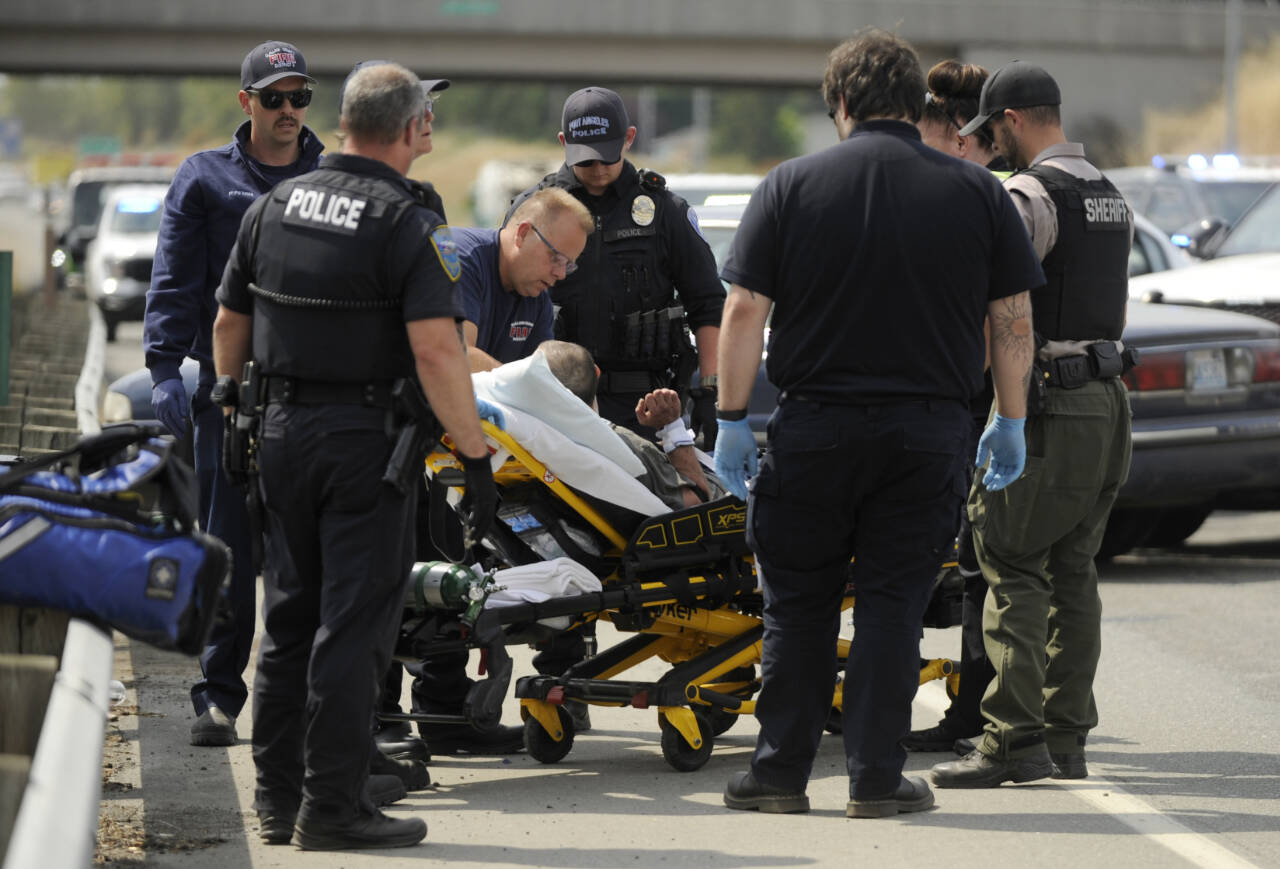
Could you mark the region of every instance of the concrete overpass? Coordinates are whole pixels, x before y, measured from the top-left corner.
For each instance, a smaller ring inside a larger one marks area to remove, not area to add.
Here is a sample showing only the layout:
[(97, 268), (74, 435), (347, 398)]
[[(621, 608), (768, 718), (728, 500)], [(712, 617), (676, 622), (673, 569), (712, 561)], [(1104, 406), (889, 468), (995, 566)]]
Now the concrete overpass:
[[(388, 56), (424, 74), (445, 74), (455, 79), (519, 79), (698, 84), (816, 85), (830, 47), (860, 26), (873, 24), (895, 30), (917, 45), (926, 64), (949, 55), (993, 66), (1016, 56), (1042, 63), (1057, 75), (1067, 96), (1067, 117), (1099, 114), (1124, 123), (1140, 107), (1192, 106), (1220, 90), (1226, 15), (1223, 0), (861, 0), (435, 0), (277, 0), (267, 5), (251, 0), (5, 0), (0, 6), (0, 71), (19, 73), (229, 74), (248, 47), (266, 38), (286, 38), (303, 48), (315, 73), (341, 76), (357, 59)], [(1280, 31), (1280, 5), (1273, 0), (1245, 0), (1241, 15), (1245, 39), (1261, 40)]]

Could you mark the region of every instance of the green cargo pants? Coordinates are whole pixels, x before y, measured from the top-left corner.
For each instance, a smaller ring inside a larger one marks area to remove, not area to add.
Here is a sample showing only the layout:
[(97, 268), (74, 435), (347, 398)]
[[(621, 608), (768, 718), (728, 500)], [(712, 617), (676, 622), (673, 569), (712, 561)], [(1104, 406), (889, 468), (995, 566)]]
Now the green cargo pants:
[(1086, 735), (1098, 722), (1092, 687), (1101, 648), (1101, 605), (1094, 562), (1112, 505), (1128, 473), (1131, 454), (1130, 411), (1126, 388), (1117, 377), (1070, 390), (1050, 388), (1044, 412), (1026, 422), (1027, 460), (1023, 476), (1003, 490), (989, 493), (981, 483), (982, 471), (977, 473), (968, 504), (978, 559), (990, 589), (985, 601), (983, 622), (986, 651), (997, 674), (982, 699), (985, 733), (979, 748), (993, 758), (1015, 758), (1036, 751), (1043, 741), (1053, 753), (1081, 753)]

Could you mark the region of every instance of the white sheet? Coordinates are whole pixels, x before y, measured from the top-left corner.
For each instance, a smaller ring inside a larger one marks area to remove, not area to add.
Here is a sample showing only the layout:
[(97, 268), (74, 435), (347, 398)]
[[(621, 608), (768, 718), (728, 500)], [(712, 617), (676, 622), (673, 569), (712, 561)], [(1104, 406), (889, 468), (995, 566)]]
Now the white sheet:
[[(645, 472), (642, 463), (603, 419), (554, 378), (541, 354), (473, 375), (475, 394), (499, 405), (504, 411), (506, 432), (566, 484), (579, 491), (649, 517), (671, 512), (663, 502), (635, 478)], [(507, 453), (495, 443), (501, 452), (494, 456), (494, 466), (499, 468)]]

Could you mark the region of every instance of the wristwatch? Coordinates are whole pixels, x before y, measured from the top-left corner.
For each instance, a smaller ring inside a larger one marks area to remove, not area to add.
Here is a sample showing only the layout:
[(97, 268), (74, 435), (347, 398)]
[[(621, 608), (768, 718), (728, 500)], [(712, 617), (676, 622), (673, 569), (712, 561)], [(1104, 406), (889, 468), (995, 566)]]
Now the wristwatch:
[(748, 412), (746, 408), (738, 410), (725, 410), (717, 407), (716, 412), (716, 419), (724, 421), (737, 421), (745, 419)]
[(709, 374), (701, 376), (700, 381), (700, 387), (718, 387), (718, 374)]

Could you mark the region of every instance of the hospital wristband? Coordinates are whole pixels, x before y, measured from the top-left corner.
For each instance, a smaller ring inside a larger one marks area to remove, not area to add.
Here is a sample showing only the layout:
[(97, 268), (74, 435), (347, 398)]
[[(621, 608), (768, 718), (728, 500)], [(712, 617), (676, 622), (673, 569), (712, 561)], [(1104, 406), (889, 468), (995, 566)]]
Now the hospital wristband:
[(692, 446), (694, 442), (694, 433), (687, 428), (682, 418), (678, 418), (665, 426), (657, 432), (660, 442), (665, 453), (669, 453), (682, 446)]

